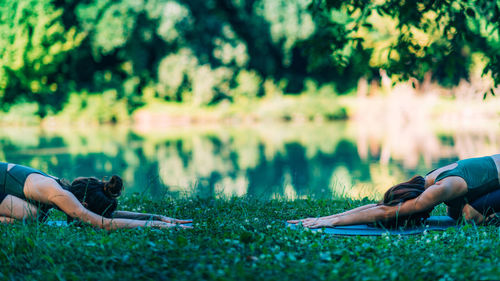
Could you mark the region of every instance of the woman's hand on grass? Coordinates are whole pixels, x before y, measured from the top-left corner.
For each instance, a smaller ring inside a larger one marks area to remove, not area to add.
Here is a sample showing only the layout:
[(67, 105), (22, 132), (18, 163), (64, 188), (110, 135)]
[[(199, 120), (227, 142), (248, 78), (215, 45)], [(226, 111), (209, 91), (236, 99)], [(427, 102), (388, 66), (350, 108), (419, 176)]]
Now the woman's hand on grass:
[(291, 224), (295, 224), (302, 223), (302, 224), (307, 221), (320, 219), (318, 218), (304, 218), (306, 219), (292, 220), (288, 220), (287, 222)]
[(172, 218), (161, 215), (159, 219), (163, 222), (173, 224), (179, 224), (192, 223), (192, 220), (184, 220)]
[(179, 227), (184, 229), (188, 228), (192, 228), (192, 226), (180, 225), (175, 223), (171, 223), (163, 221), (151, 221), (153, 222), (148, 222), (146, 226), (156, 228), (164, 228)]
[(305, 218), (307, 219), (295, 220), (289, 220), (288, 223), (295, 224), (301, 223), (303, 227), (312, 228), (333, 227), (334, 227), (334, 219), (328, 218)]
[(316, 221), (326, 219), (323, 217), (316, 217), (314, 218), (308, 218), (296, 220), (288, 220), (287, 222), (291, 224), (296, 224), (301, 223), (301, 224), (314, 222)]
[(317, 228), (330, 227), (334, 227), (334, 219), (324, 218), (325, 219), (319, 218), (314, 220), (309, 220), (302, 223), (303, 226), (309, 228)]

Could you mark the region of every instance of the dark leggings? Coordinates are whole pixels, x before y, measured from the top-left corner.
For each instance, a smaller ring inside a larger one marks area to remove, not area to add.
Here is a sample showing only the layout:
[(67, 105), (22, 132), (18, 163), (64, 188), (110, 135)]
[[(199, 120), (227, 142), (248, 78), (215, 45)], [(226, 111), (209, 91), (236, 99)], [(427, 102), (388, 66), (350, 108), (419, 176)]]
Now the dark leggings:
[(473, 208), (484, 216), (488, 216), (494, 213), (496, 213), (500, 212), (500, 190), (496, 190), (494, 191), (489, 193), (481, 197), (470, 203), (470, 204)]

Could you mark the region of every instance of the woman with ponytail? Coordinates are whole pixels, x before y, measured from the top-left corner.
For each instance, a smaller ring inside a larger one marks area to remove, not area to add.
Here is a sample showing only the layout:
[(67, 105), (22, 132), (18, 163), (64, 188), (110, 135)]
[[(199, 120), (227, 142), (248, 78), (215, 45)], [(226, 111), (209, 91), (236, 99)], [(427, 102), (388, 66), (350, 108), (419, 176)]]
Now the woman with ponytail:
[(495, 213), (500, 212), (500, 153), (490, 156), (465, 159), (433, 170), (424, 177), (420, 176), (415, 176), (408, 181), (394, 186), (387, 190), (382, 201), (377, 204), (369, 204), (358, 208), (334, 215), (316, 218), (310, 218), (289, 221), (289, 223), (302, 223), (303, 226), (311, 228), (331, 227), (357, 224), (376, 223), (388, 226), (396, 226), (420, 223), (426, 219), (435, 206), (444, 202), (448, 207), (448, 214), (455, 219), (461, 218), (475, 223), (494, 222), (496, 217)]
[(97, 227), (109, 230), (120, 228), (151, 227), (164, 228), (175, 226), (180, 223), (189, 223), (189, 220), (178, 220), (159, 215), (120, 211), (116, 211), (117, 199), (121, 194), (123, 187), (122, 179), (114, 174), (107, 182), (93, 177), (81, 177), (76, 179), (70, 184), (32, 168), (15, 164), (0, 162), (0, 222), (9, 223), (18, 220), (46, 220), (47, 212), (52, 208), (57, 208), (66, 214), (69, 222), (76, 219), (90, 224)]

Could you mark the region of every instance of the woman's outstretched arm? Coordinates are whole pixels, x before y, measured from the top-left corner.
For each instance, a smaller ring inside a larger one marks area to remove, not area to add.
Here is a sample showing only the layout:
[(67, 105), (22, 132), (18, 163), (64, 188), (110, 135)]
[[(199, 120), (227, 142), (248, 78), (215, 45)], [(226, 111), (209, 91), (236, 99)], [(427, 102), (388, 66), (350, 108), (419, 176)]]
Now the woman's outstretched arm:
[(318, 220), (331, 219), (337, 217), (346, 215), (351, 214), (377, 206), (377, 204), (368, 204), (363, 206), (362, 206), (340, 213), (328, 216), (321, 217), (317, 218), (309, 218), (298, 220), (289, 220), (288, 223), (296, 224), (297, 223), (303, 223), (307, 221)]
[(370, 223), (392, 219), (398, 216), (404, 216), (432, 209), (435, 206), (444, 201), (450, 200), (462, 195), (466, 192), (462, 185), (453, 184), (455, 180), (451, 179), (447, 182), (446, 179), (428, 188), (418, 197), (404, 202), (395, 206), (377, 205), (370, 208), (366, 208), (356, 212), (352, 212), (345, 215), (322, 219), (311, 220), (303, 222), (304, 227), (314, 228), (329, 227), (347, 225)]
[[(139, 220), (120, 218), (114, 219), (106, 218), (92, 212), (84, 207), (71, 192), (63, 189), (52, 179), (45, 178), (45, 179), (37, 181), (37, 185), (36, 188), (30, 188), (28, 191), (31, 197), (36, 200), (43, 203), (47, 203), (55, 205), (69, 216), (73, 217), (97, 227), (109, 230), (121, 228), (152, 227), (165, 228), (175, 226), (175, 224), (173, 224), (157, 220)], [(34, 190), (37, 192), (29, 192)]]
[(50, 202), (58, 207), (69, 216), (73, 217), (97, 227), (108, 230), (112, 230), (122, 228), (151, 227), (165, 228), (176, 225), (156, 220), (150, 221), (145, 220), (123, 219), (112, 219), (103, 217), (92, 212), (85, 208), (70, 191), (62, 190), (60, 191), (50, 197), (49, 198)]
[(140, 213), (127, 211), (116, 211), (114, 212), (113, 213), (113, 218), (123, 218), (139, 220), (155, 220), (162, 221), (168, 223), (175, 223), (179, 224), (190, 223), (193, 221), (191, 220), (184, 220), (172, 218), (157, 214), (144, 213)]

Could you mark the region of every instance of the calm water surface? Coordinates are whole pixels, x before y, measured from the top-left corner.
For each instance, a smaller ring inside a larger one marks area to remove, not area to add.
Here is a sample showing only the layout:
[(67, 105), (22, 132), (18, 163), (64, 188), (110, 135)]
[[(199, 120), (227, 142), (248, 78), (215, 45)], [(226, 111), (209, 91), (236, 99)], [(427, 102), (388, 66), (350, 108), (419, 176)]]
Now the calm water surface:
[(484, 129), (447, 128), (443, 129), (411, 128), (375, 128), (352, 122), (341, 122), (330, 124), (290, 124), (160, 128), (144, 130), (122, 127), (76, 128), (33, 128), (5, 127), (0, 129), (0, 160), (32, 166), (57, 176), (71, 180), (79, 176), (95, 176), (100, 178), (117, 174), (122, 176), (126, 185), (126, 193), (140, 193), (156, 197), (167, 196), (235, 196), (250, 195), (262, 198), (297, 198), (301, 197), (324, 198), (340, 195), (355, 198), (366, 197), (377, 197), (387, 188), (416, 174), (424, 174), (432, 168), (463, 158), (498, 153), (500, 149), (500, 128), (495, 126)]

